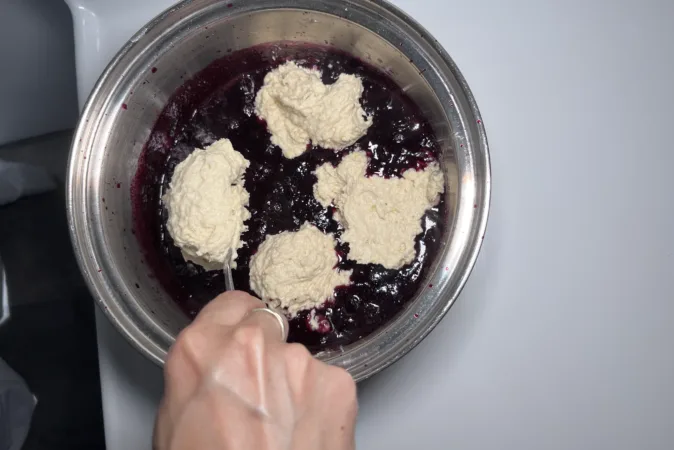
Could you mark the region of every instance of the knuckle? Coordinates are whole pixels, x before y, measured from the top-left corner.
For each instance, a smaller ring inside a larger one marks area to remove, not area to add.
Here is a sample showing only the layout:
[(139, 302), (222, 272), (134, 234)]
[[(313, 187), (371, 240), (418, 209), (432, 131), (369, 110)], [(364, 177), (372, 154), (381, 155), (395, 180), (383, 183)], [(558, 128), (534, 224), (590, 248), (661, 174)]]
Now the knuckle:
[(195, 319), (195, 321), (204, 320), (210, 316), (214, 315), (230, 313), (233, 311), (243, 308), (251, 308), (263, 303), (259, 300), (245, 292), (241, 291), (228, 291), (220, 294), (205, 305)]
[(291, 363), (305, 363), (313, 358), (311, 354), (306, 347), (301, 344), (295, 343), (291, 343), (286, 345), (284, 350), (286, 359)]
[(246, 346), (253, 345), (259, 345), (263, 344), (264, 340), (264, 332), (260, 326), (253, 324), (242, 324), (236, 328), (233, 332), (233, 340), (240, 345)]
[(178, 353), (178, 352), (182, 353), (190, 350), (195, 348), (199, 346), (200, 336), (199, 332), (197, 331), (195, 327), (189, 326), (180, 332), (172, 348), (173, 352)]
[(304, 404), (318, 384), (317, 376), (318, 372), (316, 369), (321, 363), (313, 358), (308, 350), (302, 345), (298, 343), (291, 343), (282, 345), (282, 357), (285, 363), (285, 370), (289, 377), (289, 385), (294, 396), (294, 400), (299, 404)]
[(351, 400), (356, 400), (356, 384), (352, 376), (344, 369), (334, 366), (329, 366), (329, 375), (331, 383), (337, 392), (346, 399)]
[(203, 353), (203, 349), (205, 344), (203, 336), (195, 326), (189, 326), (181, 331), (167, 356), (166, 363), (166, 370), (170, 372), (178, 365), (182, 365), (186, 361), (194, 363), (198, 361), (199, 355)]
[(249, 294), (245, 292), (241, 291), (229, 291), (222, 293), (210, 302), (207, 306), (212, 305), (212, 307), (219, 308), (231, 306), (238, 303), (247, 304), (251, 303), (255, 304), (259, 303), (262, 304), (262, 302)]

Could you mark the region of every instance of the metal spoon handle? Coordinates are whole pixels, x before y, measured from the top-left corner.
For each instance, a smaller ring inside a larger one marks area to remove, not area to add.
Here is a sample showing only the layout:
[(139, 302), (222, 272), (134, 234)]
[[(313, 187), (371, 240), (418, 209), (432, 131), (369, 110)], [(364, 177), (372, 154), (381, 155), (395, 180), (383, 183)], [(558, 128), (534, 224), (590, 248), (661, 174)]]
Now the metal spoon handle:
[(229, 291), (234, 290), (234, 285), (233, 281), (232, 272), (229, 264), (225, 264), (223, 269), (225, 277), (225, 287), (226, 291)]
[(230, 264), (231, 256), (231, 250), (227, 253), (223, 267), (223, 271), (225, 280), (225, 290), (228, 291), (235, 290), (234, 285), (231, 268)]

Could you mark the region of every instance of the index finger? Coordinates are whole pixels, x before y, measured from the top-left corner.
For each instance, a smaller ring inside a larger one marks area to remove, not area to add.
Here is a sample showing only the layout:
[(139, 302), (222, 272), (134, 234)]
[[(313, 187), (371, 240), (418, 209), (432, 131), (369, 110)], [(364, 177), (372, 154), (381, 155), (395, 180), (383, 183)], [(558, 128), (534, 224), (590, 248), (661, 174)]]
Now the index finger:
[(265, 303), (243, 291), (228, 291), (219, 295), (204, 307), (194, 320), (194, 324), (201, 323), (205, 323), (214, 324), (231, 327), (236, 325), (242, 321), (253, 309), (266, 307)]
[(273, 341), (285, 342), (288, 336), (289, 328), (288, 320), (283, 314), (268, 308), (255, 308), (248, 313), (245, 318), (241, 321), (240, 326), (245, 326), (249, 325), (260, 328), (263, 332), (265, 336)]

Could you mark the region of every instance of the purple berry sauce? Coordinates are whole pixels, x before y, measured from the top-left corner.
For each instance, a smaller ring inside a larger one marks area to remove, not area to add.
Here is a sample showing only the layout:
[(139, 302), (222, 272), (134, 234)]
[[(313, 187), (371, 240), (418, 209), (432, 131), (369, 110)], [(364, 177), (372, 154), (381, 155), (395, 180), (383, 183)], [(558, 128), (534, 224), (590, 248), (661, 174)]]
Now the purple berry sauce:
[[(337, 164), (345, 154), (358, 147), (366, 151), (370, 157), (369, 173), (388, 177), (397, 176), (409, 168), (421, 169), (438, 158), (439, 146), (429, 123), (409, 97), (384, 73), (349, 54), (326, 47), (293, 43), (276, 43), (263, 45), (230, 54), (214, 62), (184, 84), (174, 93), (158, 118), (142, 153), (131, 191), (134, 210), (134, 228), (152, 272), (189, 317), (194, 317), (206, 303), (224, 290), (224, 278), (220, 271), (207, 272), (201, 267), (185, 261), (166, 229), (167, 214), (160, 199), (167, 188), (175, 167), (196, 147), (203, 148), (221, 138), (229, 138), (233, 145), (251, 164), (245, 175), (245, 187), (250, 194), (248, 230), (241, 238), (247, 244), (240, 250), (233, 276), (236, 288), (250, 292), (248, 267), (250, 259), (266, 236), (288, 230), (295, 231), (306, 221), (339, 237), (343, 229), (333, 218), (333, 209), (322, 207), (313, 196), (316, 167), (327, 162)], [(254, 100), (266, 73), (289, 59), (301, 65), (321, 69), (324, 83), (334, 82), (341, 72), (360, 76), (365, 87), (361, 102), (366, 113), (373, 115), (374, 121), (367, 134), (351, 147), (339, 152), (315, 147), (294, 159), (283, 158), (280, 148), (272, 144), (264, 122), (259, 120), (254, 113)], [(350, 344), (366, 336), (395, 316), (414, 295), (437, 251), (442, 233), (445, 200), (429, 210), (422, 220), (424, 231), (416, 239), (417, 256), (414, 261), (398, 270), (388, 270), (379, 265), (358, 264), (348, 258), (348, 244), (340, 243), (337, 249), (340, 269), (353, 270), (350, 285), (337, 288), (334, 300), (317, 312), (320, 327), (314, 332), (309, 325), (308, 311), (291, 320), (290, 341), (300, 342), (314, 352)]]

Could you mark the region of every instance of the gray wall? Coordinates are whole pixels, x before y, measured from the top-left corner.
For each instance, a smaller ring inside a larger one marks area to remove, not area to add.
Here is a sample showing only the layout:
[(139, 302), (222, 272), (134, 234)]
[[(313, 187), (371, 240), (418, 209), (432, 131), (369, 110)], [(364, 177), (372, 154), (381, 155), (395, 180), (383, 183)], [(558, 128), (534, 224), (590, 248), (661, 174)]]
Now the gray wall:
[(0, 0), (0, 144), (50, 132), (74, 127), (77, 117), (77, 104), (72, 21), (68, 7), (62, 0)]

